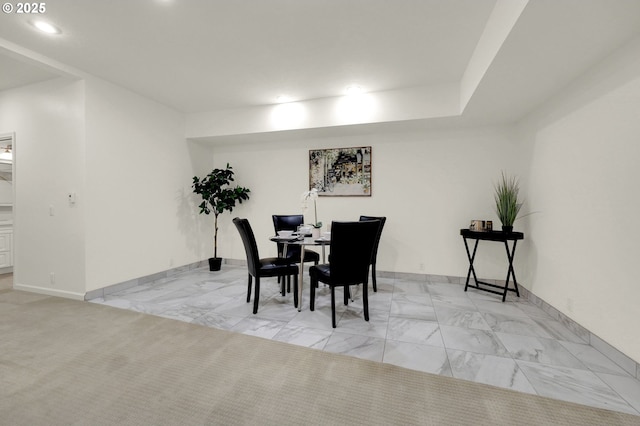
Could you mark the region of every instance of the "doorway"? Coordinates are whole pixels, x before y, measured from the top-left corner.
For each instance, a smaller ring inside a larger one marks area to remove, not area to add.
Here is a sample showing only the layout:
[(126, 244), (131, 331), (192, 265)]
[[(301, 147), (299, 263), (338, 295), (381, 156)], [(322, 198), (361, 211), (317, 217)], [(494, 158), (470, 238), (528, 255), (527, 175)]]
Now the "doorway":
[(13, 273), (13, 239), (14, 199), (15, 199), (14, 170), (14, 161), (15, 139), (13, 134), (2, 134), (0, 137), (0, 282), (5, 282), (8, 277), (4, 276)]

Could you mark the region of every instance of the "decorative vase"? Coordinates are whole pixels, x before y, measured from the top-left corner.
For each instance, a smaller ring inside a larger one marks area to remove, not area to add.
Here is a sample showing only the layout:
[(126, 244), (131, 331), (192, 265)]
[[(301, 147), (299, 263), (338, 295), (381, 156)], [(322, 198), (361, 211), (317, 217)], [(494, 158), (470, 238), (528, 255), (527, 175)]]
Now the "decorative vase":
[(312, 238), (316, 239), (319, 238), (320, 238), (321, 228), (312, 227)]
[(219, 271), (221, 268), (222, 258), (209, 258), (208, 261), (209, 261), (209, 265), (210, 271)]
[(513, 230), (513, 226), (510, 226), (502, 225), (502, 231), (506, 233), (511, 233)]

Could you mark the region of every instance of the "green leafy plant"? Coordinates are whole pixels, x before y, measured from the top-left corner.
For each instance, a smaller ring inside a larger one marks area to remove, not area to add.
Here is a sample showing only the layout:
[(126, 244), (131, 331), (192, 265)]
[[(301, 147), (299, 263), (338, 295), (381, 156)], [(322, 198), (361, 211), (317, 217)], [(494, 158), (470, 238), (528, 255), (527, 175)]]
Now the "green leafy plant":
[(495, 186), (495, 191), (496, 213), (503, 226), (508, 227), (512, 227), (514, 222), (516, 219), (523, 204), (518, 200), (519, 190), (519, 183), (516, 177), (510, 177), (503, 172), (502, 171), (501, 179)]
[(201, 195), (203, 202), (198, 206), (200, 209), (199, 214), (214, 214), (214, 258), (217, 258), (218, 220), (218, 216), (225, 211), (231, 212), (236, 205), (236, 202), (241, 203), (249, 198), (250, 189), (238, 186), (232, 187), (230, 186), (234, 179), (234, 172), (228, 162), (225, 169), (215, 169), (202, 179), (194, 175), (192, 187), (194, 193)]

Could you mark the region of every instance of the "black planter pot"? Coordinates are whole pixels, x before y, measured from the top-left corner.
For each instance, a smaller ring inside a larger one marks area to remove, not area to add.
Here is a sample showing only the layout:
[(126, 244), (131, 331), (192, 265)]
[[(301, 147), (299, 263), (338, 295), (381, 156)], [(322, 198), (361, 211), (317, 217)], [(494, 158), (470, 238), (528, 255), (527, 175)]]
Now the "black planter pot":
[(506, 233), (510, 233), (513, 232), (513, 226), (507, 226), (503, 225), (502, 227), (502, 231)]
[(222, 258), (209, 258), (208, 261), (209, 261), (209, 265), (210, 271), (219, 271), (221, 268)]

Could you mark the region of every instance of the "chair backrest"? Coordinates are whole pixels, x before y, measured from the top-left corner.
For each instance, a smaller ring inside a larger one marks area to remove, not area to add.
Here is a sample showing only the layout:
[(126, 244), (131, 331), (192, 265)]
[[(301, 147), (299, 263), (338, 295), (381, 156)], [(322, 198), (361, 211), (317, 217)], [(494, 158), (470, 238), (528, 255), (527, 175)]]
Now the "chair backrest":
[(386, 221), (386, 217), (381, 217), (369, 216), (361, 215), (359, 219), (360, 221), (377, 220), (379, 221), (379, 229), (377, 235), (372, 257), (372, 263), (376, 260), (378, 248), (382, 232), (384, 226)]
[(342, 285), (364, 283), (368, 281), (369, 268), (379, 227), (379, 220), (370, 221), (344, 222), (332, 222), (330, 249), (331, 253), (330, 264), (330, 271), (331, 281), (335, 284)]
[[(272, 218), (276, 235), (279, 230), (288, 230), (297, 231), (299, 225), (303, 225), (304, 219), (304, 215), (272, 215)], [(287, 252), (287, 257), (299, 257), (301, 248), (299, 246), (289, 245)], [(284, 243), (277, 243), (278, 256), (283, 256), (284, 247)]]
[(272, 215), (273, 223), (275, 232), (282, 230), (288, 230), (297, 231), (299, 225), (302, 225), (304, 220), (304, 215)]
[(254, 276), (257, 276), (260, 262), (259, 257), (258, 250), (254, 234), (248, 220), (236, 217), (232, 220), (240, 234), (245, 250), (247, 258), (247, 264), (249, 273)]

